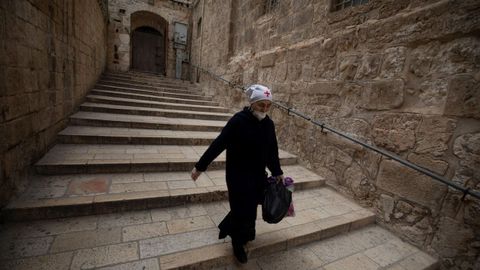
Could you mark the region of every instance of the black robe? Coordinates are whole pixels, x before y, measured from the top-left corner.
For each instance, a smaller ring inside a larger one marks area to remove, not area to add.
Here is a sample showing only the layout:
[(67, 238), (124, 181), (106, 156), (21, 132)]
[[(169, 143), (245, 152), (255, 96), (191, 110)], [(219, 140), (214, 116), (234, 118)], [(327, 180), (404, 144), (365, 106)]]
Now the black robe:
[(195, 166), (198, 171), (205, 171), (210, 163), (222, 152), (226, 149), (226, 179), (231, 212), (226, 217), (219, 226), (221, 232), (228, 234), (235, 240), (243, 244), (255, 238), (255, 223), (257, 211), (257, 205), (263, 201), (263, 194), (266, 182), (266, 175), (265, 168), (267, 167), (273, 176), (282, 175), (278, 153), (278, 148), (274, 124), (272, 120), (267, 116), (260, 121), (250, 112), (249, 108), (245, 107), (242, 111), (235, 114), (228, 122), (219, 135), (212, 143)]

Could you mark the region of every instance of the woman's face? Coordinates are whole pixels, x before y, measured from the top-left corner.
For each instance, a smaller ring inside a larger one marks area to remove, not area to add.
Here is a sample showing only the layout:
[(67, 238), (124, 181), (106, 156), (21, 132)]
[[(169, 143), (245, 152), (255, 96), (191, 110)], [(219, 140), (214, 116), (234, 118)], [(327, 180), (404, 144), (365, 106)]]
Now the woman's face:
[(272, 102), (268, 100), (262, 100), (255, 102), (251, 104), (251, 108), (256, 111), (263, 112), (268, 112), (272, 104)]

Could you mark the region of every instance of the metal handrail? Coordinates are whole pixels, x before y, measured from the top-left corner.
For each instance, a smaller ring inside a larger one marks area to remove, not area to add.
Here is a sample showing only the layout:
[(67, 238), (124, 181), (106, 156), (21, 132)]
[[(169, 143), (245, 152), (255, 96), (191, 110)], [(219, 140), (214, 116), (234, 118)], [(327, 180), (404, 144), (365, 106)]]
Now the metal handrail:
[[(470, 195), (480, 200), (480, 192), (470, 188), (462, 186), (435, 173), (428, 169), (405, 160), (396, 155), (385, 150), (368, 144), (343, 133), (332, 128), (319, 121), (313, 119), (293, 109), (274, 101), (271, 102), (279, 108), (287, 111), (288, 115), (296, 115), (320, 127), (322, 131), (327, 130), (335, 134), (360, 145), (398, 162), (403, 165), (415, 170), (428, 176), (448, 186), (463, 192), (462, 200), (465, 200), (466, 195)], [(230, 87), (239, 89), (245, 92), (246, 87), (233, 83), (211, 72), (193, 64), (192, 65), (193, 67), (202, 71), (223, 82), (227, 83)]]

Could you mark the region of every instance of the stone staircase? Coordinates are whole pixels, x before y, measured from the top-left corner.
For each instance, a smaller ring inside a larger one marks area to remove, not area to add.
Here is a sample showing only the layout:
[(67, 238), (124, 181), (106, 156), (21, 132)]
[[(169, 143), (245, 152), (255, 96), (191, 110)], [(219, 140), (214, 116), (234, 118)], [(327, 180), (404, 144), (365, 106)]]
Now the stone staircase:
[(0, 269), (212, 269), (228, 269), (237, 268), (262, 269), (437, 269), (437, 260), (399, 239), (375, 224), (375, 215), (327, 187), (323, 178), (298, 164), (296, 156), (280, 150), (281, 164), (285, 174), (296, 179), (294, 197), (296, 216), (286, 218), (275, 226), (261, 221), (261, 208), (257, 225), (257, 239), (247, 245), (250, 261), (245, 267), (238, 265), (233, 256), (229, 240), (218, 240), (218, 225), (229, 209), (224, 176), (225, 156), (221, 154), (197, 181), (190, 180), (190, 170), (232, 114), (203, 94), (197, 86), (186, 82), (139, 73), (110, 73), (103, 75), (77, 112), (70, 117), (69, 126), (58, 134), (57, 144), (35, 165), (37, 174), (33, 176), (28, 190), (2, 210), (2, 217), (5, 221), (0, 228)]

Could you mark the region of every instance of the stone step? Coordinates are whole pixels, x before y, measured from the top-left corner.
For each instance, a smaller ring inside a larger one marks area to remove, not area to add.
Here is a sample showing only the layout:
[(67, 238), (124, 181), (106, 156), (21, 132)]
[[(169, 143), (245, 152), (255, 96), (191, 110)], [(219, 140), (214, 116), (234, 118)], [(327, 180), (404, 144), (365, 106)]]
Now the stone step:
[[(156, 207), (164, 207), (192, 202), (205, 202), (223, 200), (228, 197), (226, 189), (225, 170), (208, 170), (196, 181), (192, 181), (190, 177), (190, 171), (172, 172), (97, 174), (63, 175), (45, 176), (36, 175), (31, 178), (29, 187), (25, 193), (2, 210), (2, 216), (11, 221), (66, 217), (133, 210), (148, 209)], [(320, 176), (298, 165), (291, 165), (282, 167), (285, 174), (294, 178), (296, 191), (320, 187), (324, 185), (325, 180)]]
[[(181, 171), (190, 171), (208, 146), (187, 146), (165, 145), (94, 145), (84, 144), (80, 145), (68, 144), (57, 144), (34, 165), (37, 173), (50, 175), (57, 174), (100, 173), (152, 172)], [(297, 163), (297, 157), (284, 151), (279, 150), (280, 161), (282, 165), (292, 165)], [(210, 165), (209, 169), (221, 169), (225, 168), (225, 151)]]
[(95, 89), (108, 90), (119, 92), (129, 93), (142, 94), (165, 97), (170, 97), (186, 99), (203, 100), (209, 101), (213, 98), (202, 94), (184, 93), (180, 93), (172, 91), (154, 90), (143, 89), (130, 87), (123, 87), (98, 83), (95, 85)]
[(188, 81), (178, 80), (170, 78), (163, 77), (157, 76), (138, 76), (130, 74), (115, 74), (107, 73), (102, 75), (102, 78), (108, 79), (112, 79), (137, 82), (147, 83), (160, 84), (180, 86), (184, 86), (188, 87), (193, 85), (194, 87), (195, 85)]
[(69, 126), (63, 130), (58, 134), (57, 141), (66, 144), (123, 144), (178, 145), (208, 145), (218, 136), (219, 132), (185, 131), (159, 130), (145, 129), (134, 129), (126, 128), (104, 127), (75, 126)]
[[(404, 242), (386, 229), (376, 225), (368, 225), (332, 237), (300, 245), (292, 245), (282, 246), (279, 251), (267, 254), (262, 253), (255, 256), (253, 249), (250, 253), (249, 262), (239, 269), (257, 269), (264, 270), (289, 269), (349, 270), (366, 269), (401, 270), (432, 270), (441, 268), (438, 260), (408, 243)], [(163, 269), (177, 269), (177, 265), (192, 265), (197, 269), (212, 269), (216, 270), (237, 269), (238, 264), (231, 258), (227, 258), (228, 252), (224, 254), (225, 258), (221, 268), (206, 259), (215, 255), (205, 249), (206, 254), (197, 250), (188, 251), (177, 253), (178, 257), (174, 255), (160, 258), (169, 259), (173, 257), (173, 263), (161, 261)], [(189, 256), (188, 258), (200, 258), (197, 263), (182, 262), (180, 256)], [(253, 242), (247, 246), (254, 246), (255, 242)]]
[(226, 123), (226, 121), (204, 120), (181, 118), (171, 118), (161, 117), (120, 114), (116, 114), (80, 111), (69, 117), (69, 125), (95, 126), (104, 127), (119, 127), (130, 128), (153, 129), (164, 129), (190, 131), (220, 131)]
[(90, 94), (100, 95), (114, 97), (134, 99), (162, 102), (174, 103), (189, 104), (195, 105), (212, 106), (218, 106), (218, 103), (216, 102), (205, 100), (188, 99), (180, 98), (167, 97), (163, 96), (151, 95), (135, 93), (131, 93), (127, 92), (110, 90), (92, 89), (90, 92)]
[(110, 76), (125, 77), (129, 78), (140, 79), (146, 79), (158, 81), (167, 81), (179, 84), (190, 84), (191, 82), (187, 80), (179, 79), (171, 77), (167, 77), (162, 75), (149, 73), (130, 70), (127, 72), (120, 71), (122, 72), (110, 71), (105, 72), (101, 75)]
[(91, 94), (86, 96), (86, 101), (90, 102), (99, 103), (119, 105), (125, 105), (141, 107), (160, 108), (166, 109), (189, 110), (201, 111), (212, 112), (218, 112), (227, 113), (229, 112), (227, 108), (216, 106), (211, 106), (188, 104), (172, 103), (138, 99), (128, 98), (113, 97), (109, 96)]
[(107, 104), (86, 102), (80, 105), (80, 110), (84, 111), (97, 112), (107, 113), (124, 114), (136, 115), (151, 116), (160, 116), (174, 118), (189, 118), (193, 119), (216, 120), (221, 120), (225, 121), (231, 118), (231, 114), (216, 112), (203, 112), (195, 111), (173, 110), (165, 109), (149, 108), (132, 106)]
[(198, 87), (194, 85), (182, 85), (167, 83), (157, 83), (140, 80), (140, 81), (124, 79), (116, 78), (101, 78), (98, 82), (101, 84), (113, 85), (118, 86), (129, 87), (134, 88), (154, 90), (159, 90), (172, 91), (182, 93), (197, 93), (195, 94), (201, 93)]
[(106, 85), (119, 88), (125, 88), (141, 90), (159, 92), (180, 93), (184, 94), (199, 95), (203, 95), (203, 93), (195, 88), (188, 88), (180, 86), (168, 85), (163, 84), (161, 85), (155, 85), (139, 82), (135, 82), (131, 81), (129, 82), (125, 81), (121, 81), (117, 79), (113, 80), (102, 79), (97, 82), (98, 85)]
[[(229, 238), (219, 241), (217, 226), (228, 211), (228, 201), (190, 203), (172, 207), (137, 211), (37, 221), (7, 223), (2, 226), (1, 239), (10, 243), (2, 249), (1, 264), (7, 269), (33, 269), (28, 267), (51, 269), (99, 269), (103, 267), (116, 267), (116, 269), (142, 269), (142, 264), (151, 264), (152, 269), (209, 269), (222, 266), (236, 267)], [(296, 212), (296, 217), (287, 217), (277, 224), (268, 224), (262, 221), (260, 210), (257, 221), (257, 238), (246, 246), (250, 261), (261, 260), (274, 252), (291, 251), (302, 245), (313, 244), (317, 241), (348, 233), (373, 224), (375, 220), (374, 214), (327, 188), (317, 188), (294, 193)], [(415, 254), (415, 249), (404, 245), (397, 239), (391, 240), (380, 233), (374, 234), (370, 231), (357, 237), (359, 242), (372, 245), (370, 249), (365, 248), (365, 256), (389, 254), (388, 260), (395, 256), (399, 257), (395, 251), (406, 257), (410, 254)], [(356, 269), (368, 269), (359, 264)], [(381, 264), (383, 257), (375, 257)], [(387, 252), (379, 254), (383, 247)]]

